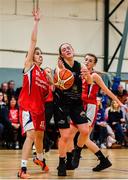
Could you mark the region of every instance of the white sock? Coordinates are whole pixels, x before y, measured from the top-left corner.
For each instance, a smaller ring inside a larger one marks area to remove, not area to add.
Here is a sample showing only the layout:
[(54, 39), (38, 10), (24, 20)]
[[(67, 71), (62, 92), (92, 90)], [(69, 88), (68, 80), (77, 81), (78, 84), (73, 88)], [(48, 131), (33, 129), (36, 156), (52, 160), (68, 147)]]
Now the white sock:
[(37, 158), (41, 161), (43, 161), (43, 153), (37, 153)]
[(21, 167), (27, 167), (27, 162), (29, 161), (25, 160), (21, 160)]

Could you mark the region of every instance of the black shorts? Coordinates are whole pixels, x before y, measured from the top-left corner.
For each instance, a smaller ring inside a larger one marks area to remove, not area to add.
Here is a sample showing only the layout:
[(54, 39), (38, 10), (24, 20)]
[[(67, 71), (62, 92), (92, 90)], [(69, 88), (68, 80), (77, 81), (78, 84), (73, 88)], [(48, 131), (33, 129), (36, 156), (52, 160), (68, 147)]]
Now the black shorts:
[(73, 104), (69, 104), (65, 106), (61, 106), (57, 107), (56, 108), (54, 116), (56, 125), (59, 129), (63, 129), (71, 127), (70, 126), (70, 121), (71, 119), (74, 123), (74, 124), (78, 125), (81, 124), (88, 123), (88, 119), (84, 110), (82, 104), (76, 104), (78, 105)]

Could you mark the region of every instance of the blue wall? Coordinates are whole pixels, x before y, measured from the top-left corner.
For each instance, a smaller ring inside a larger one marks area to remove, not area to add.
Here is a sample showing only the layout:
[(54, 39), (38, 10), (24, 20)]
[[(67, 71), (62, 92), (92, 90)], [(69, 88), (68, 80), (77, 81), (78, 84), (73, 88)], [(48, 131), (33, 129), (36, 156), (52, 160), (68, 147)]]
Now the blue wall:
[[(21, 87), (22, 85), (22, 78), (23, 74), (22, 73), (23, 69), (9, 68), (0, 68), (0, 84), (5, 81), (14, 80), (16, 85), (16, 89), (17, 87)], [(121, 80), (124, 81), (124, 80), (128, 80), (128, 73), (122, 73), (121, 76)], [(105, 75), (102, 77), (105, 83), (107, 85), (106, 83), (109, 81), (109, 77), (106, 75)], [(113, 80), (113, 76), (116, 74), (114, 73), (109, 73), (109, 74)]]
[(21, 87), (22, 85), (22, 76), (23, 74), (22, 73), (23, 69), (9, 68), (0, 68), (0, 84), (5, 81), (9, 82), (7, 81), (12, 80), (14, 80), (16, 85), (15, 84), (16, 89), (17, 87)]

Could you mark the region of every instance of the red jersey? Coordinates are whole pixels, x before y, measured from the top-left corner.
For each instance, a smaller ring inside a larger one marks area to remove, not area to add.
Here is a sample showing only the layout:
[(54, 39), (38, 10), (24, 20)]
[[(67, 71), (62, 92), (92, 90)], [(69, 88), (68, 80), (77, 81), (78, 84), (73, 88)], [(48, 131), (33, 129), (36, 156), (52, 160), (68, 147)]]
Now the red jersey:
[(94, 84), (87, 84), (86, 80), (84, 79), (83, 78), (82, 87), (82, 99), (85, 104), (97, 104), (97, 100), (96, 100), (98, 92), (99, 92), (100, 87), (94, 82), (92, 83)]
[(47, 96), (45, 102), (52, 102), (53, 100), (53, 93), (51, 85), (49, 85), (49, 91)]
[(9, 119), (11, 122), (12, 123), (18, 124), (19, 122), (19, 112), (17, 108), (10, 108), (9, 113)]
[(38, 66), (34, 64), (28, 72), (24, 73), (23, 82), (22, 90), (21, 90), (18, 101), (19, 103), (20, 108), (21, 108), (26, 111), (29, 111), (35, 113), (40, 113), (44, 112), (44, 108), (45, 98), (48, 93), (48, 88), (49, 88), (45, 72), (38, 67)]

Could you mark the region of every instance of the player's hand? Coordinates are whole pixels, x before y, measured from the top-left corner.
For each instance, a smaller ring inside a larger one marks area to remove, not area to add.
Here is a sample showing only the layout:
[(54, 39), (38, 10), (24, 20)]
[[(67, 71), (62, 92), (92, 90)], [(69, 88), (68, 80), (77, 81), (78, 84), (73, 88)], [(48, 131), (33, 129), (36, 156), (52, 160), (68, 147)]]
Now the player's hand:
[(81, 66), (81, 75), (82, 79), (85, 78), (90, 75), (90, 73), (86, 66), (82, 63)]
[(33, 9), (32, 15), (33, 13), (34, 19), (35, 21), (39, 21), (40, 19), (40, 10), (38, 8), (37, 10)]
[(61, 69), (65, 69), (65, 67), (63, 61), (62, 62), (61, 57), (59, 57), (58, 60), (58, 68)]
[(86, 81), (88, 84), (92, 84), (93, 83), (93, 79), (90, 73), (90, 72), (85, 65), (82, 65), (81, 70), (81, 78), (86, 80)]
[(81, 76), (85, 77), (86, 76), (90, 75), (90, 74), (89, 70), (85, 67), (82, 67), (81, 70)]

